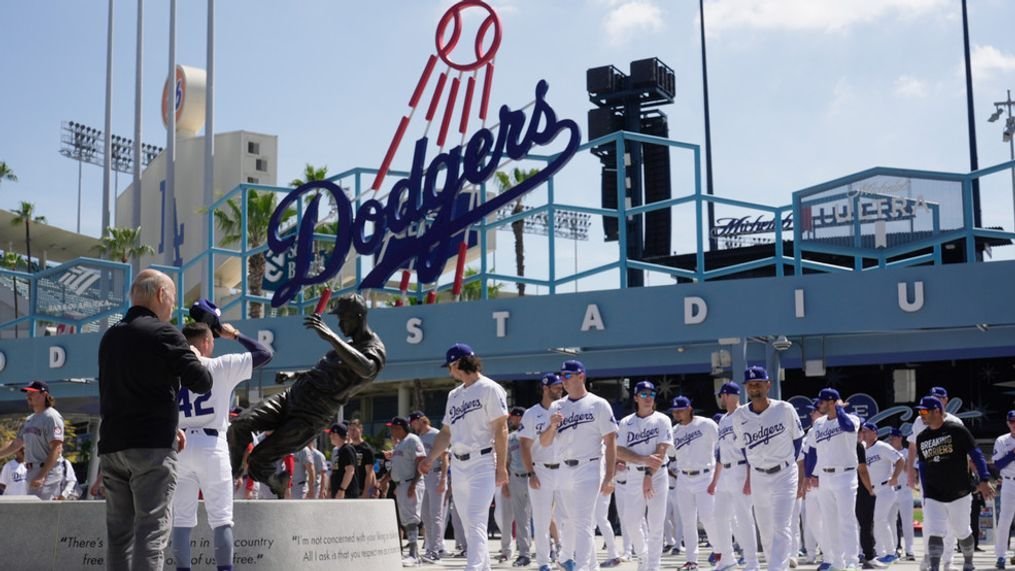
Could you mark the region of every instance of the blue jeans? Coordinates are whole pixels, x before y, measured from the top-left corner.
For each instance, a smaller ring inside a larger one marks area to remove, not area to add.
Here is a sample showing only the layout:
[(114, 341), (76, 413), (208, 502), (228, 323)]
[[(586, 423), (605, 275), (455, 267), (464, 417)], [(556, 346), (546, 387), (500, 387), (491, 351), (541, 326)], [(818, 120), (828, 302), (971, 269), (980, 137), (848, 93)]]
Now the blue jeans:
[(100, 460), (106, 499), (107, 551), (106, 569), (111, 570), (141, 570), (162, 571), (164, 564), (164, 553), (172, 529), (171, 505), (177, 482), (177, 454), (173, 449), (130, 449), (101, 455)]

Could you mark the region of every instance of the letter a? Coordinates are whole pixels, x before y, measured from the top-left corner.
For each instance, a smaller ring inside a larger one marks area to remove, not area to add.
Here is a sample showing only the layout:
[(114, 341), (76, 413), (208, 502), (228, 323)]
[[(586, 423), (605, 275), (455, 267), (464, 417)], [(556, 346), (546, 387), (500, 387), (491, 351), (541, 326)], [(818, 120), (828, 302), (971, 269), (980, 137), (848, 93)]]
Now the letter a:
[(599, 309), (596, 304), (588, 304), (586, 311), (581, 327), (581, 332), (586, 332), (592, 329), (603, 331), (606, 329)]
[(922, 281), (917, 281), (913, 283), (913, 301), (909, 301), (907, 284), (904, 282), (897, 283), (898, 295), (898, 303), (900, 308), (905, 312), (913, 313), (921, 310), (924, 304), (924, 290)]

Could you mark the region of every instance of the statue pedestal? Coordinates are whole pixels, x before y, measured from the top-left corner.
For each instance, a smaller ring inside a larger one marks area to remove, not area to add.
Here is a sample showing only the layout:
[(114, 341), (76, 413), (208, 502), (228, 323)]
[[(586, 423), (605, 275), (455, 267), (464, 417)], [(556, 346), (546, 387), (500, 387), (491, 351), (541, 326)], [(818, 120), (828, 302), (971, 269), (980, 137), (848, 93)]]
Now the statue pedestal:
[[(281, 570), (285, 569), (326, 570), (345, 568), (369, 571), (389, 571), (401, 566), (400, 543), (394, 504), (392, 500), (236, 500), (234, 507), (234, 566), (238, 569)], [(0, 506), (0, 529), (4, 530), (4, 566), (9, 569), (41, 570), (104, 569), (106, 552), (105, 503), (101, 501), (46, 502), (5, 498)], [(202, 501), (198, 523), (192, 534), (192, 569), (215, 569), (212, 531), (208, 526)], [(165, 570), (172, 571), (176, 567), (171, 548), (166, 551)]]

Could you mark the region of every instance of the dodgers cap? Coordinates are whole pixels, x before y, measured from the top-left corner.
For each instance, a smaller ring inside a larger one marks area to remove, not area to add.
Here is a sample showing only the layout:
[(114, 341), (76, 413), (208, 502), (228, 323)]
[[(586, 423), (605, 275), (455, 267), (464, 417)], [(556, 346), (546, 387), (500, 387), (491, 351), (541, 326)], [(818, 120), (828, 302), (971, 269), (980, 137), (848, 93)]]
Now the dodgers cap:
[(585, 368), (582, 362), (577, 360), (567, 360), (562, 363), (561, 370), (560, 372), (585, 373)]
[(942, 404), (938, 398), (934, 396), (924, 396), (921, 400), (918, 406), (915, 407), (916, 409), (921, 410), (943, 410)]
[(741, 389), (739, 385), (733, 382), (728, 382), (723, 384), (720, 388), (718, 392), (719, 395), (728, 394), (734, 395), (738, 395), (741, 393)]
[(830, 401), (828, 400), (836, 401), (840, 400), (840, 393), (836, 389), (828, 387), (830, 388), (823, 388), (819, 393), (817, 400), (822, 401)]
[(763, 367), (757, 366), (752, 366), (745, 370), (744, 379), (744, 383), (755, 381), (770, 380), (767, 371)]
[(634, 388), (634, 393), (636, 394), (643, 391), (649, 391), (656, 392), (656, 388), (654, 384), (650, 381), (646, 380), (642, 380), (637, 383)]
[(692, 404), (691, 400), (687, 397), (682, 395), (674, 398), (672, 402), (670, 410), (683, 410), (692, 408)]
[(189, 310), (190, 317), (195, 321), (207, 324), (216, 338), (220, 336), (219, 333), (222, 329), (221, 320), (221, 311), (215, 304), (208, 300), (202, 298), (194, 302)]
[(475, 353), (469, 345), (462, 343), (456, 343), (447, 350), (445, 362), (440, 367), (447, 367), (451, 364), (465, 357), (475, 355)]
[(546, 387), (562, 383), (560, 376), (556, 373), (552, 372), (551, 373), (547, 373), (542, 377), (540, 382), (542, 386)]
[(948, 398), (948, 391), (943, 387), (939, 386), (931, 387), (929, 394), (932, 396), (940, 398)]

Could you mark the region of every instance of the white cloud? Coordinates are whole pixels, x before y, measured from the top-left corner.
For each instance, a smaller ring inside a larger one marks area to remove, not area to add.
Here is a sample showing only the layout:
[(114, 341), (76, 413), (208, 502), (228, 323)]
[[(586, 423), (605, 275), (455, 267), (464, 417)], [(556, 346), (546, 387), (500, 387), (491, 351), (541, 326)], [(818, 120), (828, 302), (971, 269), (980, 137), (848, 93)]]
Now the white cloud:
[(1015, 54), (1003, 52), (995, 47), (987, 45), (976, 45), (971, 54), (974, 78), (978, 81), (989, 79), (993, 77), (998, 73), (1015, 72)]
[(826, 112), (828, 116), (833, 117), (838, 116), (846, 112), (846, 108), (849, 107), (856, 98), (855, 90), (845, 77), (840, 77), (837, 81), (833, 89)]
[(946, 16), (950, 8), (950, 0), (713, 0), (706, 3), (706, 25), (708, 33), (718, 35), (725, 31), (732, 31), (745, 29), (840, 32), (854, 26), (882, 18), (888, 15), (896, 15), (902, 18), (909, 18), (937, 12)]
[(896, 96), (904, 98), (923, 98), (927, 96), (929, 92), (928, 84), (924, 81), (915, 77), (907, 75), (902, 75), (895, 80), (893, 87), (893, 91)]
[(663, 27), (662, 11), (652, 0), (631, 0), (622, 3), (610, 2), (614, 6), (604, 18), (603, 23), (609, 43), (616, 45), (624, 43), (635, 34), (642, 32), (659, 32)]

